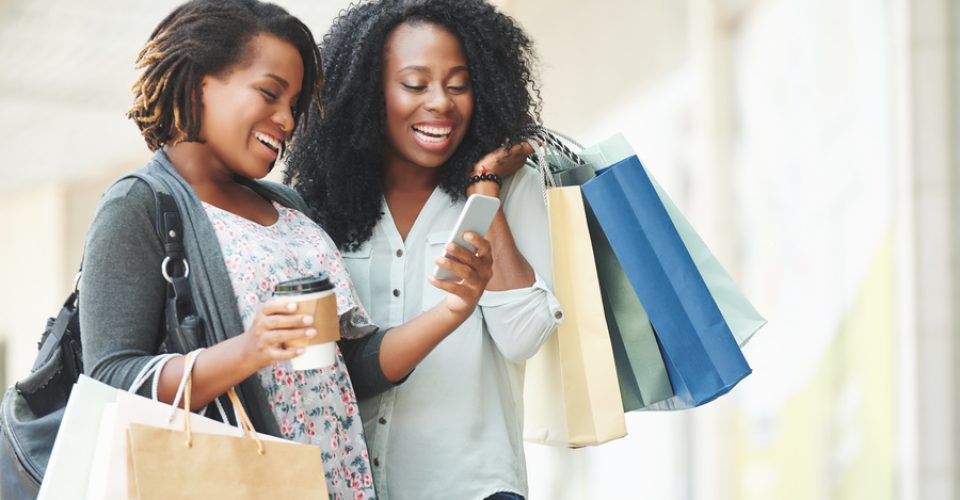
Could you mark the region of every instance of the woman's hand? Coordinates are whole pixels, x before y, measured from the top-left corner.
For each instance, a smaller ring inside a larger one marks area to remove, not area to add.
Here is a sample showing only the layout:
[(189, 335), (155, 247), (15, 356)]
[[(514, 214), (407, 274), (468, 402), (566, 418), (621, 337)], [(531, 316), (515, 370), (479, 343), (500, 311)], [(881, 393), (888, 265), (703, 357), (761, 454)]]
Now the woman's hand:
[(244, 351), (245, 359), (252, 360), (261, 368), (278, 361), (291, 359), (304, 352), (302, 348), (288, 348), (285, 343), (314, 336), (318, 333), (313, 326), (314, 318), (310, 315), (306, 315), (298, 313), (298, 304), (281, 300), (271, 300), (261, 305), (249, 329), (241, 335), (246, 339)]
[(447, 256), (437, 257), (434, 261), (438, 266), (451, 272), (458, 277), (460, 281), (448, 280), (439, 280), (432, 276), (427, 277), (430, 284), (449, 293), (442, 304), (449, 310), (456, 315), (465, 317), (472, 313), (476, 307), (482, 294), (493, 274), (493, 260), (489, 241), (472, 232), (465, 232), (464, 240), (475, 246), (478, 251), (474, 254), (460, 246), (453, 243), (448, 243), (445, 248)]
[[(518, 171), (525, 163), (528, 156), (533, 153), (533, 148), (528, 142), (522, 142), (509, 147), (503, 146), (488, 154), (475, 164), (472, 175), (478, 175), (484, 172), (491, 173), (505, 179)], [(493, 195), (499, 195), (499, 188), (495, 182), (489, 181), (482, 181), (468, 185), (467, 192), (468, 196), (475, 193)]]

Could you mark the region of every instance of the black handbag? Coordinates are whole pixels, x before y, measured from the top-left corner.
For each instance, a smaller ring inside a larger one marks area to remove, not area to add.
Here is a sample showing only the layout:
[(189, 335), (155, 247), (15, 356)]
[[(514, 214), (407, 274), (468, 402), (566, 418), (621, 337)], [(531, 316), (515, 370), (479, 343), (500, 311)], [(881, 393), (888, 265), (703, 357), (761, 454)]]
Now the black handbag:
[[(0, 406), (0, 434), (4, 448), (0, 452), (0, 499), (35, 498), (38, 493), (71, 390), (83, 370), (79, 321), (79, 272), (73, 289), (57, 317), (49, 319), (39, 342), (39, 351), (30, 374), (7, 389)], [(186, 353), (200, 346), (202, 322), (195, 312), (188, 280), (189, 269), (181, 240), (183, 233), (178, 205), (160, 180), (141, 171), (127, 176), (144, 180), (153, 192), (156, 209), (155, 228), (163, 244), (165, 255), (160, 272), (168, 283), (164, 317), (166, 336), (158, 351)]]

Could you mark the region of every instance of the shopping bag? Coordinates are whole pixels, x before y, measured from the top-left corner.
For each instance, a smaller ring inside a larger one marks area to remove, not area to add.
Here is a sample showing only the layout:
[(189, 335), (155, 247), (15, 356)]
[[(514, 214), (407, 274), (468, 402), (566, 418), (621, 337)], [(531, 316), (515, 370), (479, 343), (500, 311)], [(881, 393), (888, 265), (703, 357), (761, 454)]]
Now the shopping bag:
[(652, 182), (636, 156), (632, 156), (600, 171), (596, 177), (583, 185), (582, 190), (645, 310), (655, 331), (676, 398), (675, 408), (701, 405), (725, 393), (751, 372), (738, 344), (671, 219)]
[(529, 441), (555, 445), (577, 447), (600, 444), (627, 435), (614, 362), (584, 209), (580, 187), (550, 188), (547, 193), (554, 281), (557, 298), (564, 310), (564, 321), (538, 352), (526, 364), (524, 396), (525, 400), (525, 438)]
[[(37, 498), (41, 500), (50, 499), (72, 498), (87, 490), (99, 441), (104, 413), (123, 391), (93, 379), (85, 375), (80, 374), (71, 389), (53, 445)], [(165, 354), (154, 358), (145, 364), (134, 379), (129, 391), (136, 391), (149, 380), (160, 372), (174, 354)]]
[(70, 394), (38, 495), (38, 500), (71, 498), (76, 496), (78, 492), (86, 491), (91, 468), (92, 457), (96, 446), (102, 413), (105, 405), (115, 400), (120, 390), (97, 381), (85, 375), (80, 375)]
[[(657, 194), (710, 292), (738, 343), (741, 347), (747, 343), (758, 330), (766, 324), (766, 320), (762, 317), (746, 297), (667, 194), (652, 176), (648, 176)], [(622, 134), (617, 134), (595, 145), (586, 148), (579, 152), (580, 157), (599, 170), (601, 170), (636, 154)]]
[(604, 305), (604, 309), (616, 366), (617, 375), (624, 411), (633, 411), (673, 397), (674, 393), (655, 333), (646, 312), (642, 306), (612, 248), (590, 207), (586, 206), (587, 221)]
[[(625, 411), (633, 411), (669, 398), (674, 394), (653, 329), (643, 308), (588, 204), (585, 209), (607, 326), (613, 351), (622, 404)], [(535, 165), (546, 185), (567, 186), (580, 186), (595, 177), (595, 168), (609, 166), (602, 154), (593, 154), (588, 161), (575, 150), (584, 150), (579, 143), (557, 132), (540, 128), (532, 132), (539, 139), (530, 143), (536, 152)]]
[[(239, 441), (244, 431), (237, 427), (128, 392), (117, 392), (114, 403), (108, 403), (102, 412), (98, 437), (86, 496), (87, 500), (155, 498), (252, 498), (265, 496), (264, 490), (254, 487), (247, 492), (232, 490), (248, 488), (243, 481), (238, 484), (235, 477), (220, 478), (205, 464), (183, 463), (176, 467), (193, 469), (194, 476), (187, 477), (175, 476), (173, 469), (143, 470), (142, 467), (171, 467), (150, 451), (140, 463), (141, 469), (134, 468), (130, 429), (146, 427), (150, 435), (153, 429), (168, 430), (181, 436), (177, 444), (182, 446), (185, 441), (181, 429), (190, 428), (194, 436), (203, 434), (201, 441), (207, 443), (207, 436), (216, 435)], [(275, 491), (290, 498), (326, 498), (326, 485), (319, 448), (293, 443), (269, 435), (255, 434), (257, 440), (266, 446), (265, 451), (275, 450), (273, 443), (290, 444), (306, 451), (303, 456), (274, 451), (271, 456), (270, 463), (288, 460), (279, 455), (288, 456), (295, 461), (289, 468), (308, 472), (309, 478), (305, 480), (300, 478)], [(192, 352), (184, 362), (185, 370), (175, 401), (184, 400), (184, 405), (189, 406), (189, 376), (196, 355)], [(209, 454), (205, 452), (189, 454), (186, 458), (177, 454), (177, 460), (207, 460)], [(244, 481), (255, 479), (258, 483), (273, 487), (273, 479), (252, 477), (248, 475)], [(218, 458), (223, 466), (227, 466), (249, 454), (243, 453), (230, 459)], [(304, 495), (289, 488), (308, 484), (311, 493)], [(234, 407), (239, 416), (241, 407), (235, 402)], [(257, 455), (257, 446), (253, 444), (253, 453)], [(265, 461), (255, 461), (254, 465), (260, 465)], [(242, 470), (250, 472), (249, 464)]]
[[(126, 430), (131, 424), (144, 424), (153, 426), (178, 429), (182, 428), (184, 412), (180, 409), (174, 410), (170, 405), (134, 394), (120, 391), (113, 402), (106, 404), (102, 412), (95, 451), (92, 461), (89, 484), (86, 498), (90, 500), (128, 498), (133, 498), (129, 490), (128, 465), (128, 440)], [(199, 432), (232, 436), (240, 436), (241, 432), (240, 428), (190, 412), (190, 423), (193, 430)], [(276, 437), (260, 434), (259, 439), (279, 441)]]
[[(192, 427), (192, 418), (184, 419), (182, 410), (178, 419), (180, 428), (133, 423), (127, 428), (130, 499), (155, 500), (206, 498), (254, 499), (271, 498), (294, 499), (327, 499), (328, 495), (320, 447), (280, 440), (268, 440), (257, 434), (245, 413), (235, 392), (231, 389), (229, 396), (244, 428), (245, 436), (237, 436), (233, 427), (231, 433), (203, 433)], [(185, 405), (189, 405), (189, 395), (185, 400)]]

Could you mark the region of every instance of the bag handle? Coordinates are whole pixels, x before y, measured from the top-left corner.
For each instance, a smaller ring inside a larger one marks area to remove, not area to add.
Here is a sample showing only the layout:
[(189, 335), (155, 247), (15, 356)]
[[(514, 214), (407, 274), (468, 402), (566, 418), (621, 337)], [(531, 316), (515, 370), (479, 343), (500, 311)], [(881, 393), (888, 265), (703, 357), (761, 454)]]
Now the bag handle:
[[(188, 448), (192, 447), (192, 434), (190, 426), (190, 413), (192, 389), (192, 371), (199, 353), (204, 349), (198, 349), (187, 354), (184, 363), (184, 374), (181, 380), (181, 389), (183, 389), (184, 413), (184, 431), (186, 435), (185, 444)], [(253, 425), (245, 411), (233, 387), (227, 393), (230, 400), (238, 417), (238, 422), (243, 432), (256, 442), (258, 450), (258, 454), (262, 456), (265, 452), (262, 441), (258, 437)], [(171, 422), (179, 402), (175, 400), (174, 405), (174, 412), (171, 416)], [(179, 400), (179, 388), (177, 398)]]
[(573, 148), (580, 152), (584, 149), (583, 145), (574, 139), (564, 134), (552, 129), (538, 125), (534, 126), (525, 127), (524, 131), (531, 136), (531, 140), (539, 144), (530, 143), (536, 151), (538, 149), (556, 156), (561, 156), (579, 166), (586, 166), (591, 165), (581, 157)]

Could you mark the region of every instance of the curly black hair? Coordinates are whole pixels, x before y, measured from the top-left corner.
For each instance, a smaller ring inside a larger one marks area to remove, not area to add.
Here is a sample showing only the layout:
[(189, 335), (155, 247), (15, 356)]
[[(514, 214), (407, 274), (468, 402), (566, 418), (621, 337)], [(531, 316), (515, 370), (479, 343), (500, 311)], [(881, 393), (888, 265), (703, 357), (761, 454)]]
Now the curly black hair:
[(341, 248), (354, 250), (371, 237), (373, 228), (382, 215), (383, 175), (386, 142), (385, 103), (383, 88), (383, 72), (385, 41), (390, 33), (401, 24), (429, 23), (443, 27), (459, 39), (466, 56), (474, 99), (474, 112), (464, 139), (453, 155), (439, 170), (439, 186), (455, 199), (463, 198), (472, 166), (486, 154), (505, 144), (510, 145), (524, 139), (524, 127), (539, 120), (541, 98), (533, 71), (536, 58), (531, 40), (514, 20), (483, 0), (376, 0), (356, 4), (340, 14), (320, 43), (326, 83), (322, 93), (323, 116), (312, 115), (293, 141), (286, 161), (285, 182), (295, 187), (313, 210), (312, 214)]
[(295, 109), (294, 118), (299, 123), (301, 117), (308, 120), (311, 103), (318, 103), (323, 80), (319, 49), (310, 30), (298, 19), (279, 6), (255, 0), (193, 0), (178, 7), (159, 24), (137, 57), (136, 66), (143, 72), (133, 86), (135, 101), (127, 116), (137, 124), (150, 150), (155, 151), (171, 141), (200, 142), (200, 118), (202, 114), (201, 83), (205, 75), (221, 75), (247, 60), (251, 55), (248, 42), (258, 34), (269, 34), (288, 42), (300, 52), (304, 68), (301, 94)]

